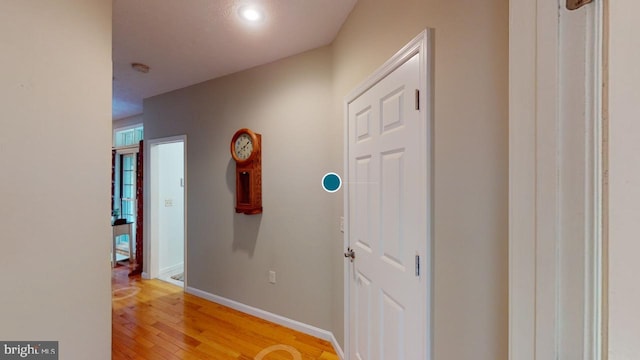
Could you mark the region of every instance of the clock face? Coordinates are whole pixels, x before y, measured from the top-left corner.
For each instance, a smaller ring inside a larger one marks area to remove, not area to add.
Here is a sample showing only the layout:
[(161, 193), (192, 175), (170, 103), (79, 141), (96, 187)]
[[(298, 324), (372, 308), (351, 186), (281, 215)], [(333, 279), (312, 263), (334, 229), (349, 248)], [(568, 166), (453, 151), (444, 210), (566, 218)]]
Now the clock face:
[(234, 151), (237, 158), (241, 160), (245, 160), (249, 158), (253, 151), (253, 142), (251, 137), (248, 133), (244, 133), (239, 135), (236, 140), (234, 146)]

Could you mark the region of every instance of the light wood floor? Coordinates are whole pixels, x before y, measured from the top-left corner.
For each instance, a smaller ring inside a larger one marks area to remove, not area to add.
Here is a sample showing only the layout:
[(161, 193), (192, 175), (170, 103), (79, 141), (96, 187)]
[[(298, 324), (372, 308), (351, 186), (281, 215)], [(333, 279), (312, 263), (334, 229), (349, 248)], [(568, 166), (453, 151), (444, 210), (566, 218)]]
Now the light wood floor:
[(113, 297), (113, 338), (112, 349), (113, 359), (207, 359), (224, 360), (231, 359), (254, 360), (258, 354), (265, 360), (282, 360), (301, 359), (282, 349), (267, 353), (262, 350), (275, 345), (294, 347), (301, 355), (302, 359), (313, 359), (334, 360), (338, 359), (330, 343), (231, 309), (185, 293), (180, 287), (158, 280), (142, 280), (139, 276), (128, 277), (128, 268), (121, 266), (114, 268), (112, 277)]

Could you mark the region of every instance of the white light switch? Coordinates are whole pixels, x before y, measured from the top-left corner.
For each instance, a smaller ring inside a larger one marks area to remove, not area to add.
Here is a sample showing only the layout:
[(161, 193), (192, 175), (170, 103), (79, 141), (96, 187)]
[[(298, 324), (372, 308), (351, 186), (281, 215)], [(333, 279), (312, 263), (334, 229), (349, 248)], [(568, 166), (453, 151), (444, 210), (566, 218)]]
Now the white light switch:
[(340, 232), (344, 233), (344, 216), (342, 216), (340, 217), (340, 221), (339, 228)]
[(271, 271), (273, 270), (269, 271), (269, 282), (273, 284), (277, 283), (276, 282), (276, 275), (275, 271)]

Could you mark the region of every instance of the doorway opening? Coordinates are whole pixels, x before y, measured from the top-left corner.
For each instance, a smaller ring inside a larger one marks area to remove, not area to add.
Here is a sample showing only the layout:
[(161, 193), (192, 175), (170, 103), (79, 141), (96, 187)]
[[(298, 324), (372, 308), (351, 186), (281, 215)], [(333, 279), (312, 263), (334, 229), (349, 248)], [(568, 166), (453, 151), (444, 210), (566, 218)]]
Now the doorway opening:
[(186, 287), (186, 222), (186, 136), (149, 140), (147, 144), (148, 161), (146, 163), (147, 184), (145, 184), (145, 205), (144, 218), (149, 230), (144, 233), (146, 249), (144, 253), (147, 258), (145, 262), (144, 278), (156, 278), (173, 283), (182, 287)]

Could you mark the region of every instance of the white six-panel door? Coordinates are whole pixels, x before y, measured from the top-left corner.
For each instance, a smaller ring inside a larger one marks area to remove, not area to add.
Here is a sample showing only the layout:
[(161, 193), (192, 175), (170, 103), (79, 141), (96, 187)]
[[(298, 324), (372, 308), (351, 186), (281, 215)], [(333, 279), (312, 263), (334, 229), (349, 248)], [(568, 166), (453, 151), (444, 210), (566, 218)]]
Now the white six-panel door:
[(421, 84), (421, 68), (426, 62), (421, 60), (422, 53), (417, 52), (401, 61), (395, 69), (347, 104), (347, 175), (348, 247), (354, 251), (355, 257), (348, 265), (348, 359), (367, 360), (400, 360), (427, 359), (430, 348), (428, 338), (427, 287), (430, 281), (428, 241), (430, 218), (428, 214), (429, 204), (428, 117), (426, 113), (431, 110), (424, 92), (427, 84)]

